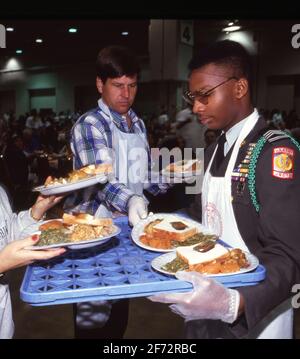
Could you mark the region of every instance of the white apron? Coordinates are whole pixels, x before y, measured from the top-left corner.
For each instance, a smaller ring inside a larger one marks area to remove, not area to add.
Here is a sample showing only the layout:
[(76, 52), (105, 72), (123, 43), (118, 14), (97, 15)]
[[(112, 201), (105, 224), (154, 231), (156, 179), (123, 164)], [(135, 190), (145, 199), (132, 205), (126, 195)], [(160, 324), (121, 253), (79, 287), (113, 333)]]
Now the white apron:
[[(216, 148), (206, 171), (203, 182), (202, 195), (202, 223), (209, 228), (215, 233), (225, 242), (234, 247), (240, 248), (245, 251), (249, 251), (238, 229), (232, 205), (231, 181), (231, 177), (238, 154), (241, 143), (247, 136), (254, 127), (258, 119), (258, 115), (256, 111), (249, 117), (235, 143), (226, 171), (225, 177), (214, 177), (210, 174), (210, 170), (217, 148)], [(291, 307), (290, 300), (288, 300), (274, 309), (267, 317), (263, 319), (258, 328), (251, 332), (248, 336), (263, 339), (281, 339), (279, 338), (287, 339), (292, 338), (293, 332), (293, 311)]]
[[(119, 181), (124, 184), (137, 195), (143, 196), (144, 183), (147, 181), (148, 161), (147, 140), (145, 134), (125, 133), (119, 130), (107, 106), (100, 99), (99, 104), (101, 110), (101, 114), (108, 122), (112, 135), (112, 145), (114, 152), (114, 172)], [(110, 316), (111, 308), (114, 301), (106, 301), (101, 301), (85, 302), (77, 304), (77, 313), (76, 322), (79, 327), (85, 329), (100, 328), (104, 326)], [(94, 217), (112, 217), (112, 212), (107, 207), (105, 203), (102, 203), (96, 212)]]
[[(115, 156), (114, 157), (114, 171), (115, 175), (119, 180), (119, 182), (123, 183), (137, 195), (143, 196), (144, 183), (147, 181), (148, 165), (148, 150), (147, 139), (145, 134), (127, 133), (122, 132), (117, 126), (107, 106), (101, 101), (99, 103), (101, 110), (101, 115), (108, 121), (112, 135), (112, 144)], [(96, 217), (111, 217), (112, 215), (111, 211), (106, 206), (104, 202), (99, 207), (95, 214)]]

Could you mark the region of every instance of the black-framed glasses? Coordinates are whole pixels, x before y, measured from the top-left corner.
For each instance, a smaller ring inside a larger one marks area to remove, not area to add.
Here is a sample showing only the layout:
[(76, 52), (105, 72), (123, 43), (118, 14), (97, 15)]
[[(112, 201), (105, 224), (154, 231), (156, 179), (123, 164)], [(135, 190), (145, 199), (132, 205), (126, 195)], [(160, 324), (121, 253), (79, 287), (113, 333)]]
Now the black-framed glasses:
[(202, 103), (203, 104), (207, 104), (209, 96), (212, 94), (215, 89), (228, 82), (231, 80), (238, 80), (238, 78), (233, 76), (227, 79), (214, 87), (204, 92), (202, 91), (197, 91), (193, 92), (187, 91), (184, 92), (182, 97), (188, 104), (193, 106), (196, 100)]

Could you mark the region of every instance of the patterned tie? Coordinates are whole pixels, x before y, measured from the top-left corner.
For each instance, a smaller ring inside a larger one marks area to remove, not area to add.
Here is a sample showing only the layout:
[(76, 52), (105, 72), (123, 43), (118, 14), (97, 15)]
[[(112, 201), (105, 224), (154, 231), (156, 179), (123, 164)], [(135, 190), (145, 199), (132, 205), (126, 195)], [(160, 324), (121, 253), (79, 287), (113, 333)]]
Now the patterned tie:
[(219, 138), (218, 141), (218, 147), (215, 156), (214, 160), (215, 162), (215, 168), (218, 169), (223, 161), (225, 156), (224, 155), (224, 145), (226, 141), (226, 137), (224, 132)]

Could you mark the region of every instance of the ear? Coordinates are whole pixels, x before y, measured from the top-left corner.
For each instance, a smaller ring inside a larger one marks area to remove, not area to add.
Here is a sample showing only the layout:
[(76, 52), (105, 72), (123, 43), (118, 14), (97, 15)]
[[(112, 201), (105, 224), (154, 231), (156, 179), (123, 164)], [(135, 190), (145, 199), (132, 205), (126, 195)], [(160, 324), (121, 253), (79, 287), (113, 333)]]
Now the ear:
[(249, 91), (249, 87), (248, 80), (244, 78), (240, 78), (236, 83), (235, 88), (235, 94), (237, 99), (240, 99), (246, 95)]
[(102, 94), (103, 90), (103, 85), (104, 85), (101, 79), (99, 78), (101, 77), (96, 77), (96, 86), (99, 93)]

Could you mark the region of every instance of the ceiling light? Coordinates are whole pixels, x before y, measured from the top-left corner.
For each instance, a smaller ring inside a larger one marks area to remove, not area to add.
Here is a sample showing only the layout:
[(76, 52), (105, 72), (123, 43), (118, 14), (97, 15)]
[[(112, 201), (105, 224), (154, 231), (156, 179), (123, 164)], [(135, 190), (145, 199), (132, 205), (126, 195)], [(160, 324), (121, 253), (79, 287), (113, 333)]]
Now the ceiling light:
[(40, 38), (39, 38), (34, 41), (37, 43), (42, 43), (44, 41)]
[(75, 28), (69, 28), (68, 32), (69, 31), (71, 33), (76, 33), (77, 31), (77, 29)]
[(22, 54), (23, 52), (23, 50), (19, 49), (17, 49), (16, 52), (16, 54)]
[(231, 32), (235, 31), (240, 30), (241, 26), (230, 26), (223, 28), (222, 31), (227, 32)]
[(15, 31), (14, 30), (14, 28), (12, 27), (8, 27), (7, 26), (6, 31), (11, 32)]
[(125, 31), (124, 30), (121, 34), (124, 36), (128, 36), (129, 34), (129, 32)]

